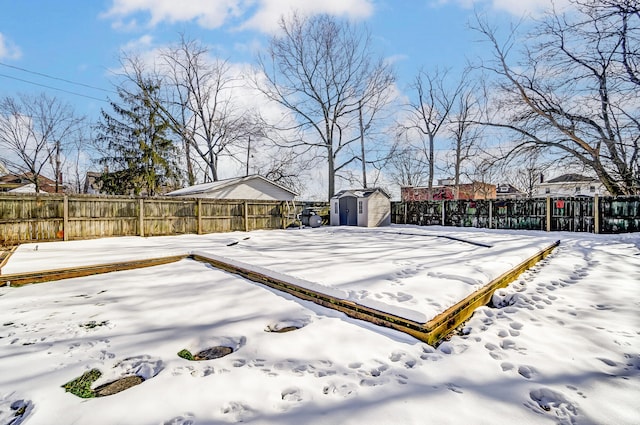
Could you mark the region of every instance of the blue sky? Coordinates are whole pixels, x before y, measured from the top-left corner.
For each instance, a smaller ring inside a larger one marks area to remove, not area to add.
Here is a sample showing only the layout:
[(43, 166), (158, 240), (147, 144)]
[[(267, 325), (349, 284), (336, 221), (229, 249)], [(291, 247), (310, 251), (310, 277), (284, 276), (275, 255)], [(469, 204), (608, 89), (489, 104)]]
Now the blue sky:
[(56, 1), (44, 0), (19, 1), (1, 0), (0, 24), (0, 96), (10, 96), (20, 93), (38, 93), (43, 91), (74, 104), (78, 113), (94, 116), (106, 103), (18, 80), (24, 80), (105, 100), (112, 93), (77, 85), (35, 74), (38, 73), (111, 91), (113, 78), (108, 70), (117, 68), (120, 49), (134, 45), (143, 50), (159, 47), (177, 40), (180, 32), (214, 46), (221, 56), (232, 62), (252, 63), (256, 49), (265, 46), (280, 14), (298, 7), (308, 13), (328, 12), (364, 23), (369, 27), (380, 53), (394, 61), (400, 90), (405, 90), (420, 66), (429, 69), (438, 66), (460, 70), (468, 58), (472, 59), (486, 53), (476, 34), (468, 29), (468, 22), (473, 19), (474, 10), (487, 14), (495, 23), (507, 25), (529, 11), (537, 11), (546, 0), (493, 1), (449, 0), (327, 0), (316, 6), (304, 0), (195, 0), (189, 1), (149, 0)]
[[(178, 41), (181, 33), (212, 47), (212, 53), (234, 64), (243, 65), (254, 63), (255, 54), (265, 47), (276, 29), (279, 16), (290, 14), (294, 9), (303, 14), (327, 13), (353, 20), (367, 26), (371, 33), (376, 51), (393, 62), (397, 76), (397, 86), (400, 96), (409, 95), (411, 83), (419, 69), (449, 68), (454, 78), (468, 61), (489, 56), (488, 46), (479, 41), (481, 37), (468, 27), (475, 13), (486, 15), (493, 24), (505, 29), (525, 16), (534, 15), (549, 5), (550, 0), (244, 0), (59, 0), (0, 0), (0, 97), (45, 93), (72, 105), (76, 113), (97, 121), (101, 108), (110, 109), (107, 100), (117, 98), (113, 83), (117, 81), (112, 70), (118, 69), (121, 51), (133, 49), (140, 53), (151, 52)], [(233, 177), (237, 171), (231, 170), (220, 178)]]

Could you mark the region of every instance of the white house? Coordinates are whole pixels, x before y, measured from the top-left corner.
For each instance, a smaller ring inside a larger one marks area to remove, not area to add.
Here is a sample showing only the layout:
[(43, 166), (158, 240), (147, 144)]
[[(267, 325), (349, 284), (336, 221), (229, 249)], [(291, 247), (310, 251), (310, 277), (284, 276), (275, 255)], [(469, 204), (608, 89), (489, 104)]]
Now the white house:
[(331, 211), (330, 216), (330, 225), (345, 225), (365, 227), (374, 227), (391, 225), (391, 207), (390, 196), (383, 190), (379, 188), (372, 188), (370, 189), (344, 190), (337, 193), (330, 200)]
[(566, 197), (587, 196), (593, 197), (594, 195), (603, 196), (609, 195), (603, 184), (598, 179), (577, 174), (565, 174), (558, 177), (545, 181), (543, 179), (535, 185), (533, 197), (553, 197), (562, 196)]
[(214, 182), (200, 184), (173, 191), (166, 194), (166, 196), (179, 197), (183, 197), (237, 200), (264, 200), (287, 201), (293, 201), (298, 194), (290, 190), (259, 175), (252, 175), (250, 176), (221, 180)]

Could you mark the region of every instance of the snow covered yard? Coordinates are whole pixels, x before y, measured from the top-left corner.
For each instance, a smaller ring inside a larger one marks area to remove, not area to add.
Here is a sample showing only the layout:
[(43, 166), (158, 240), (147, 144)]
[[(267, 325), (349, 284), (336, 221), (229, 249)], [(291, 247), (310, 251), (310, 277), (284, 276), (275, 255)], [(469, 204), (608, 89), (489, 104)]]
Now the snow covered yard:
[(296, 229), (148, 238), (136, 237), (21, 245), (1, 272), (5, 274), (82, 266), (194, 253), (205, 256), (213, 256), (254, 268), (283, 274), (294, 283), (342, 299), (346, 299), (421, 323), (426, 322), (505, 272), (552, 244), (556, 239), (550, 234), (497, 234), (489, 232), (422, 228), (411, 226), (394, 226), (390, 228), (327, 227), (301, 230)]
[[(640, 234), (615, 236), (392, 226), (375, 234), (348, 228), (349, 238), (340, 237), (342, 229), (154, 238), (123, 238), (89, 241), (21, 246), (2, 273), (92, 264), (140, 256), (172, 255), (186, 250), (207, 250), (344, 291), (349, 297), (429, 316), (464, 288), (478, 285), (500, 269), (552, 239), (563, 241), (553, 254), (494, 296), (494, 306), (479, 308), (460, 334), (434, 348), (400, 333), (348, 318), (341, 314), (273, 291), (192, 260), (150, 268), (0, 290), (0, 423), (182, 424), (255, 423), (290, 424), (420, 424), (427, 423), (640, 424), (640, 285)], [(60, 387), (94, 367), (104, 372), (97, 385), (124, 375), (137, 374), (147, 379), (142, 384), (108, 397), (81, 400)], [(233, 354), (215, 360), (192, 362), (176, 356), (182, 348), (195, 352), (219, 344), (233, 348)], [(432, 297), (419, 284), (424, 281), (444, 282)], [(301, 328), (284, 334), (264, 331), (293, 325)], [(493, 248), (469, 244), (477, 241)], [(299, 248), (304, 240), (310, 249)]]

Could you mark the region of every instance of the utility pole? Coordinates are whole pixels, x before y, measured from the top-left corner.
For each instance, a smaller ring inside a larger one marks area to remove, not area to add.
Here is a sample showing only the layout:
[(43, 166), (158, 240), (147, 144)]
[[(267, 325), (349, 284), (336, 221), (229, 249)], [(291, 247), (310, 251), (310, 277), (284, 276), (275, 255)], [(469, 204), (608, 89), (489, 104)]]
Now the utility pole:
[(251, 137), (249, 134), (248, 139), (247, 155), (246, 162), (246, 172), (245, 176), (249, 176), (249, 171), (250, 167), (249, 162), (250, 164), (250, 157), (251, 141)]
[(362, 104), (360, 99), (358, 103), (359, 118), (360, 134), (362, 162), (363, 187), (363, 188), (367, 189), (366, 170), (365, 153), (364, 136), (364, 132), (362, 112)]
[(56, 155), (55, 186), (55, 193), (59, 193), (59, 186), (61, 183), (61, 172), (60, 167), (61, 169), (60, 156), (60, 140), (56, 141)]

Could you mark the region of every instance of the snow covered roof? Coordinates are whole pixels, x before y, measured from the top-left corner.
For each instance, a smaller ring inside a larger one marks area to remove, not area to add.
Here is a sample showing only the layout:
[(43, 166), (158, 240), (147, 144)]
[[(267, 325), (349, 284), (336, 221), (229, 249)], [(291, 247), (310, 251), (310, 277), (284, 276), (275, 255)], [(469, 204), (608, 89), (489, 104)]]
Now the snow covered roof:
[(218, 181), (194, 185), (167, 193), (166, 196), (192, 197), (197, 197), (221, 199), (240, 199), (263, 200), (292, 200), (297, 194), (289, 189), (258, 175), (252, 175), (243, 177), (227, 179)]
[(579, 182), (587, 182), (596, 181), (597, 179), (583, 175), (570, 173), (571, 174), (565, 174), (549, 180), (545, 183), (558, 183)]
[[(24, 185), (8, 191), (10, 193), (36, 193), (35, 183), (29, 183)], [(48, 192), (41, 190), (37, 193), (44, 194), (48, 194)]]
[(388, 198), (390, 198), (390, 196), (384, 189), (380, 188), (366, 188), (364, 189), (348, 189), (342, 190), (336, 193), (332, 198), (340, 198), (344, 196), (353, 196), (357, 198), (366, 198), (376, 193), (381, 193)]

